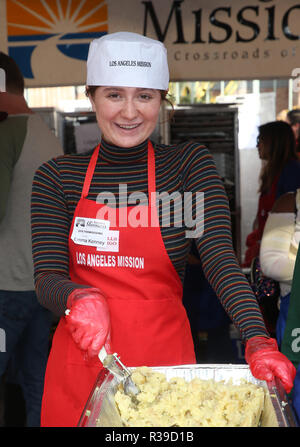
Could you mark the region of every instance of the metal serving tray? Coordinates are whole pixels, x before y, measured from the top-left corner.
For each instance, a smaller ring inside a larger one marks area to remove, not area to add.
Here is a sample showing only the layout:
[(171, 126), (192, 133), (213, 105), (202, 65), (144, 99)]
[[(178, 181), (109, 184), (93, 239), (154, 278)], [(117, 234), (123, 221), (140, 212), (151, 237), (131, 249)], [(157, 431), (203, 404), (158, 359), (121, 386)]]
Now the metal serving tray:
[[(175, 377), (182, 377), (188, 381), (196, 377), (204, 380), (227, 381), (231, 380), (233, 384), (237, 384), (243, 379), (249, 382), (264, 387), (266, 393), (265, 406), (263, 410), (260, 425), (263, 427), (296, 427), (297, 423), (285, 391), (279, 379), (272, 382), (261, 381), (254, 378), (251, 373), (248, 365), (200, 364), (194, 365), (184, 365), (168, 367), (150, 367), (155, 371), (164, 373), (168, 379)], [(78, 424), (79, 427), (122, 427), (123, 425), (117, 408), (115, 402), (114, 396), (119, 382), (112, 374), (105, 370), (102, 370), (97, 379)]]

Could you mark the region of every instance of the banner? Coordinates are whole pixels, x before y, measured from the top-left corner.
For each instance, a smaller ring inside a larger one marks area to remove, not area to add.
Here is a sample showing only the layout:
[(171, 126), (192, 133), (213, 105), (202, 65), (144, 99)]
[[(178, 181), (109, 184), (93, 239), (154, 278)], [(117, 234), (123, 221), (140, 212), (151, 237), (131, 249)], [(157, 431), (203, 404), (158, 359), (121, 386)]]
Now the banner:
[(0, 0), (0, 48), (14, 57), (21, 67), (27, 86), (84, 85), (86, 76), (86, 61), (89, 43), (93, 39), (105, 34), (118, 31), (133, 31), (161, 40), (167, 46), (171, 80), (175, 81), (253, 79), (268, 79), (297, 77), (300, 71), (300, 1), (294, 0), (112, 0)]

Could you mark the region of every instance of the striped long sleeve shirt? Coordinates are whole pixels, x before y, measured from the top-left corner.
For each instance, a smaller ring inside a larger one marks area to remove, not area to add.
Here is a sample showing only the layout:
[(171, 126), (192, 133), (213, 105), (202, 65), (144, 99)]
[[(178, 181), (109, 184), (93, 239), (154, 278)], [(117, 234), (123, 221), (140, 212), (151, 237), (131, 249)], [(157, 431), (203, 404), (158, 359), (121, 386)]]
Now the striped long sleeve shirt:
[[(213, 158), (207, 149), (198, 143), (187, 142), (176, 145), (168, 145), (154, 144), (155, 153), (156, 189), (158, 197), (168, 196), (176, 199), (170, 201), (170, 212), (164, 205), (164, 200), (158, 201), (158, 213), (162, 238), (169, 257), (182, 281), (192, 238), (196, 241), (204, 273), (234, 324), (239, 328), (242, 338), (246, 340), (255, 335), (268, 336), (257, 302), (246, 279), (240, 269), (232, 246), (231, 225), (228, 201), (222, 182), (216, 170)], [(43, 164), (36, 172), (33, 183), (32, 198), (32, 239), (35, 283), (37, 295), (40, 303), (59, 316), (64, 314), (68, 296), (73, 289), (84, 286), (72, 282), (69, 275), (68, 237), (75, 209), (80, 197), (91, 154), (72, 154), (55, 158)], [(133, 148), (119, 148), (102, 141), (99, 156), (87, 198), (96, 201), (100, 193), (106, 192), (113, 193), (118, 207), (125, 206), (130, 195), (138, 192), (147, 197), (148, 192), (147, 171), (147, 142)], [(178, 197), (187, 197), (186, 203), (178, 210)], [(120, 185), (126, 185), (127, 197), (120, 193)], [(196, 227), (199, 234), (195, 239)], [(98, 285), (101, 289), (101, 277)]]

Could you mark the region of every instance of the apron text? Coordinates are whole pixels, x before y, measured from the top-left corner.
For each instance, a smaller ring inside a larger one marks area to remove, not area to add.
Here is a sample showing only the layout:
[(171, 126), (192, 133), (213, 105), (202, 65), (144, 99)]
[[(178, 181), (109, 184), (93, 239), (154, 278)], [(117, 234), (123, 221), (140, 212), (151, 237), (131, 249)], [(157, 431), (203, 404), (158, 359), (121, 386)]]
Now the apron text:
[(88, 254), (81, 252), (76, 252), (76, 261), (77, 265), (83, 265), (89, 267), (119, 267), (139, 269), (144, 269), (144, 257), (126, 256), (121, 256), (97, 254)]

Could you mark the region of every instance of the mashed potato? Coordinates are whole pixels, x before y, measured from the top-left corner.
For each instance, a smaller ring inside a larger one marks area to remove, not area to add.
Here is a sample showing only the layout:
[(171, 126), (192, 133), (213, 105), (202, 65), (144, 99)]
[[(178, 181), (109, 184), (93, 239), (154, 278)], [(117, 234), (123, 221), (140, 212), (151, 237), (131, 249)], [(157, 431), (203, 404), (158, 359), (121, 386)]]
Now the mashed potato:
[(187, 427), (197, 427), (201, 426), (210, 427), (249, 427), (258, 426), (264, 403), (265, 392), (263, 388), (245, 381), (238, 385), (195, 378), (189, 382), (180, 377), (175, 377), (167, 381), (166, 376), (147, 367), (139, 367), (134, 370), (132, 374), (133, 381), (138, 385), (141, 391), (137, 396), (137, 401), (131, 399), (131, 397), (124, 394), (121, 384), (114, 397), (124, 425), (130, 427), (168, 427), (172, 426)]

